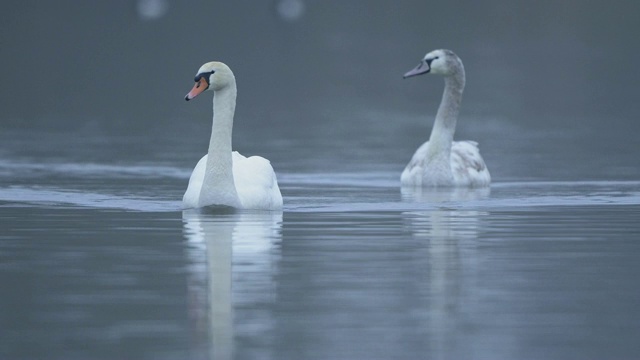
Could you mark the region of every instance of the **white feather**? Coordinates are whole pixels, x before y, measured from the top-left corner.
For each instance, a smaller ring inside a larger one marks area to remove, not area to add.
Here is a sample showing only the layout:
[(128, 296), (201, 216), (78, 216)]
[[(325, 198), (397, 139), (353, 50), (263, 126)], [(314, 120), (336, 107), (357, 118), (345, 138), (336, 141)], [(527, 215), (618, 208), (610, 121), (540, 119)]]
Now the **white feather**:
[(201, 158), (192, 172), (187, 189), (183, 197), (183, 208), (198, 208), (206, 206), (225, 206), (244, 209), (277, 210), (282, 208), (283, 201), (274, 171), (269, 161), (261, 156), (244, 157), (237, 152), (231, 150), (231, 138), (236, 97), (235, 77), (227, 66), (218, 62), (211, 62), (202, 66), (198, 72), (197, 79), (203, 74), (207, 77), (206, 82), (196, 86), (185, 99), (190, 100), (202, 92), (202, 87), (207, 86), (215, 91), (214, 100), (214, 114), (212, 131), (208, 154)]
[(471, 141), (453, 141), (463, 91), (465, 84), (465, 72), (461, 61), (451, 50), (436, 50), (427, 54), (417, 67), (405, 74), (404, 78), (429, 73), (443, 75), (445, 79), (445, 88), (429, 140), (419, 147), (401, 175), (401, 185), (411, 187), (485, 187), (490, 185), (491, 179), (489, 172), (479, 151), (477, 142)]

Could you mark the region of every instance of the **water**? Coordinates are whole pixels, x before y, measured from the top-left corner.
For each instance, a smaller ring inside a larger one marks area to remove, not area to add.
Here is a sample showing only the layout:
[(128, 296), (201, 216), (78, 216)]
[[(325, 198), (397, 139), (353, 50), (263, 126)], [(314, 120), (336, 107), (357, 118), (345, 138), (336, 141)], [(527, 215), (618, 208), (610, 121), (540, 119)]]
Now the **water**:
[[(634, 358), (639, 351), (640, 297), (636, 279), (640, 271), (640, 183), (632, 154), (610, 158), (597, 151), (585, 152), (569, 132), (552, 136), (531, 130), (517, 138), (488, 136), (499, 127), (487, 126), (474, 130), (495, 181), (491, 189), (411, 192), (399, 190), (399, 173), (414, 149), (397, 136), (381, 140), (373, 127), (352, 151), (346, 151), (350, 132), (342, 137), (312, 141), (276, 139), (258, 142), (237, 135), (236, 147), (246, 154), (259, 153), (273, 160), (286, 203), (283, 212), (181, 212), (179, 203), (191, 170), (207, 144), (200, 134), (175, 138), (156, 134), (92, 136), (88, 133), (3, 132), (0, 159), (0, 358), (15, 359), (210, 359), (569, 359)], [(601, 135), (595, 131), (582, 137), (584, 144)]]

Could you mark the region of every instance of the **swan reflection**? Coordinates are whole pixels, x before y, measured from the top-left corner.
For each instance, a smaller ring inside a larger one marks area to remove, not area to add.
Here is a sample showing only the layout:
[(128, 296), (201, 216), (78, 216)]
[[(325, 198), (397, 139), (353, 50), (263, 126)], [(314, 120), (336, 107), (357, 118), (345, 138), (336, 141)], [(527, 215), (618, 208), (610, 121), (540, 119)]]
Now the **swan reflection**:
[[(274, 320), (270, 311), (265, 309), (265, 303), (273, 303), (275, 291), (275, 275), (280, 252), (279, 247), (281, 239), (282, 212), (230, 212), (206, 213), (196, 210), (184, 210), (183, 215), (184, 233), (189, 245), (188, 255), (191, 265), (189, 273), (190, 311), (198, 334), (209, 334), (204, 342), (210, 345), (212, 359), (231, 359), (234, 351), (234, 338), (241, 337), (245, 334), (255, 336), (261, 332), (265, 333), (263, 338), (267, 338)], [(243, 309), (237, 316), (234, 322), (234, 309)]]
[(458, 331), (460, 327), (469, 293), (476, 293), (467, 290), (474, 287), (473, 276), (477, 270), (476, 240), (482, 225), (482, 219), (488, 213), (468, 208), (471, 202), (487, 198), (490, 192), (489, 188), (475, 189), (415, 189), (402, 189), (403, 201), (423, 203), (429, 207), (424, 210), (407, 212), (403, 214), (405, 221), (414, 238), (424, 245), (429, 271), (427, 279), (429, 285), (428, 322), (429, 343), (432, 353), (443, 359), (455, 357), (456, 343), (460, 340)]
[(466, 208), (460, 210), (462, 204), (467, 205), (474, 201), (488, 198), (490, 194), (490, 188), (462, 188), (428, 189), (402, 187), (401, 192), (403, 201), (418, 203), (423, 203), (431, 207), (425, 210), (406, 212), (414, 235), (430, 239), (450, 239), (475, 238), (477, 234), (478, 217), (486, 212)]

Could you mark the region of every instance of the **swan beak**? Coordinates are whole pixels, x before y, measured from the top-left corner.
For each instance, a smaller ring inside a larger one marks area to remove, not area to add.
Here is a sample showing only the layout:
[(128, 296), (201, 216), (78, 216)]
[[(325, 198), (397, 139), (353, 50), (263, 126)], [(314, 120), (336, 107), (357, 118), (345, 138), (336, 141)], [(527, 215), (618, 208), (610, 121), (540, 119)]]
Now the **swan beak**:
[(430, 70), (430, 66), (427, 62), (421, 61), (415, 68), (404, 74), (403, 78), (406, 78), (419, 75), (428, 73)]
[(204, 77), (201, 77), (195, 84), (191, 91), (185, 96), (185, 100), (188, 101), (194, 98), (207, 89), (208, 89), (209, 85), (207, 81), (206, 81)]

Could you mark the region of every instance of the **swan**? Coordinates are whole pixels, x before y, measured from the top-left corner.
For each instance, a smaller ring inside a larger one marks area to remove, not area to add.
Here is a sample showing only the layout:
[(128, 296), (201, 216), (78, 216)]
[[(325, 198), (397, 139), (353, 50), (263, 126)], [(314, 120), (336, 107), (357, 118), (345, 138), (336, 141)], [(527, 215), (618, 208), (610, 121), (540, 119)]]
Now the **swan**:
[(417, 67), (405, 74), (404, 78), (430, 73), (441, 75), (445, 77), (445, 87), (429, 140), (419, 147), (402, 173), (401, 178), (401, 186), (420, 187), (488, 187), (491, 180), (489, 172), (479, 152), (477, 141), (453, 141), (454, 134), (465, 83), (465, 74), (462, 62), (456, 54), (450, 50), (440, 49), (426, 54)]
[(218, 206), (242, 209), (275, 210), (282, 208), (283, 201), (275, 173), (269, 161), (261, 156), (246, 157), (232, 150), (232, 131), (237, 91), (234, 74), (228, 66), (221, 62), (208, 62), (200, 67), (195, 77), (195, 86), (184, 98), (187, 102), (207, 90), (213, 90), (213, 122), (208, 151), (199, 161), (191, 174), (188, 186), (183, 198), (183, 208), (201, 208), (207, 206)]

